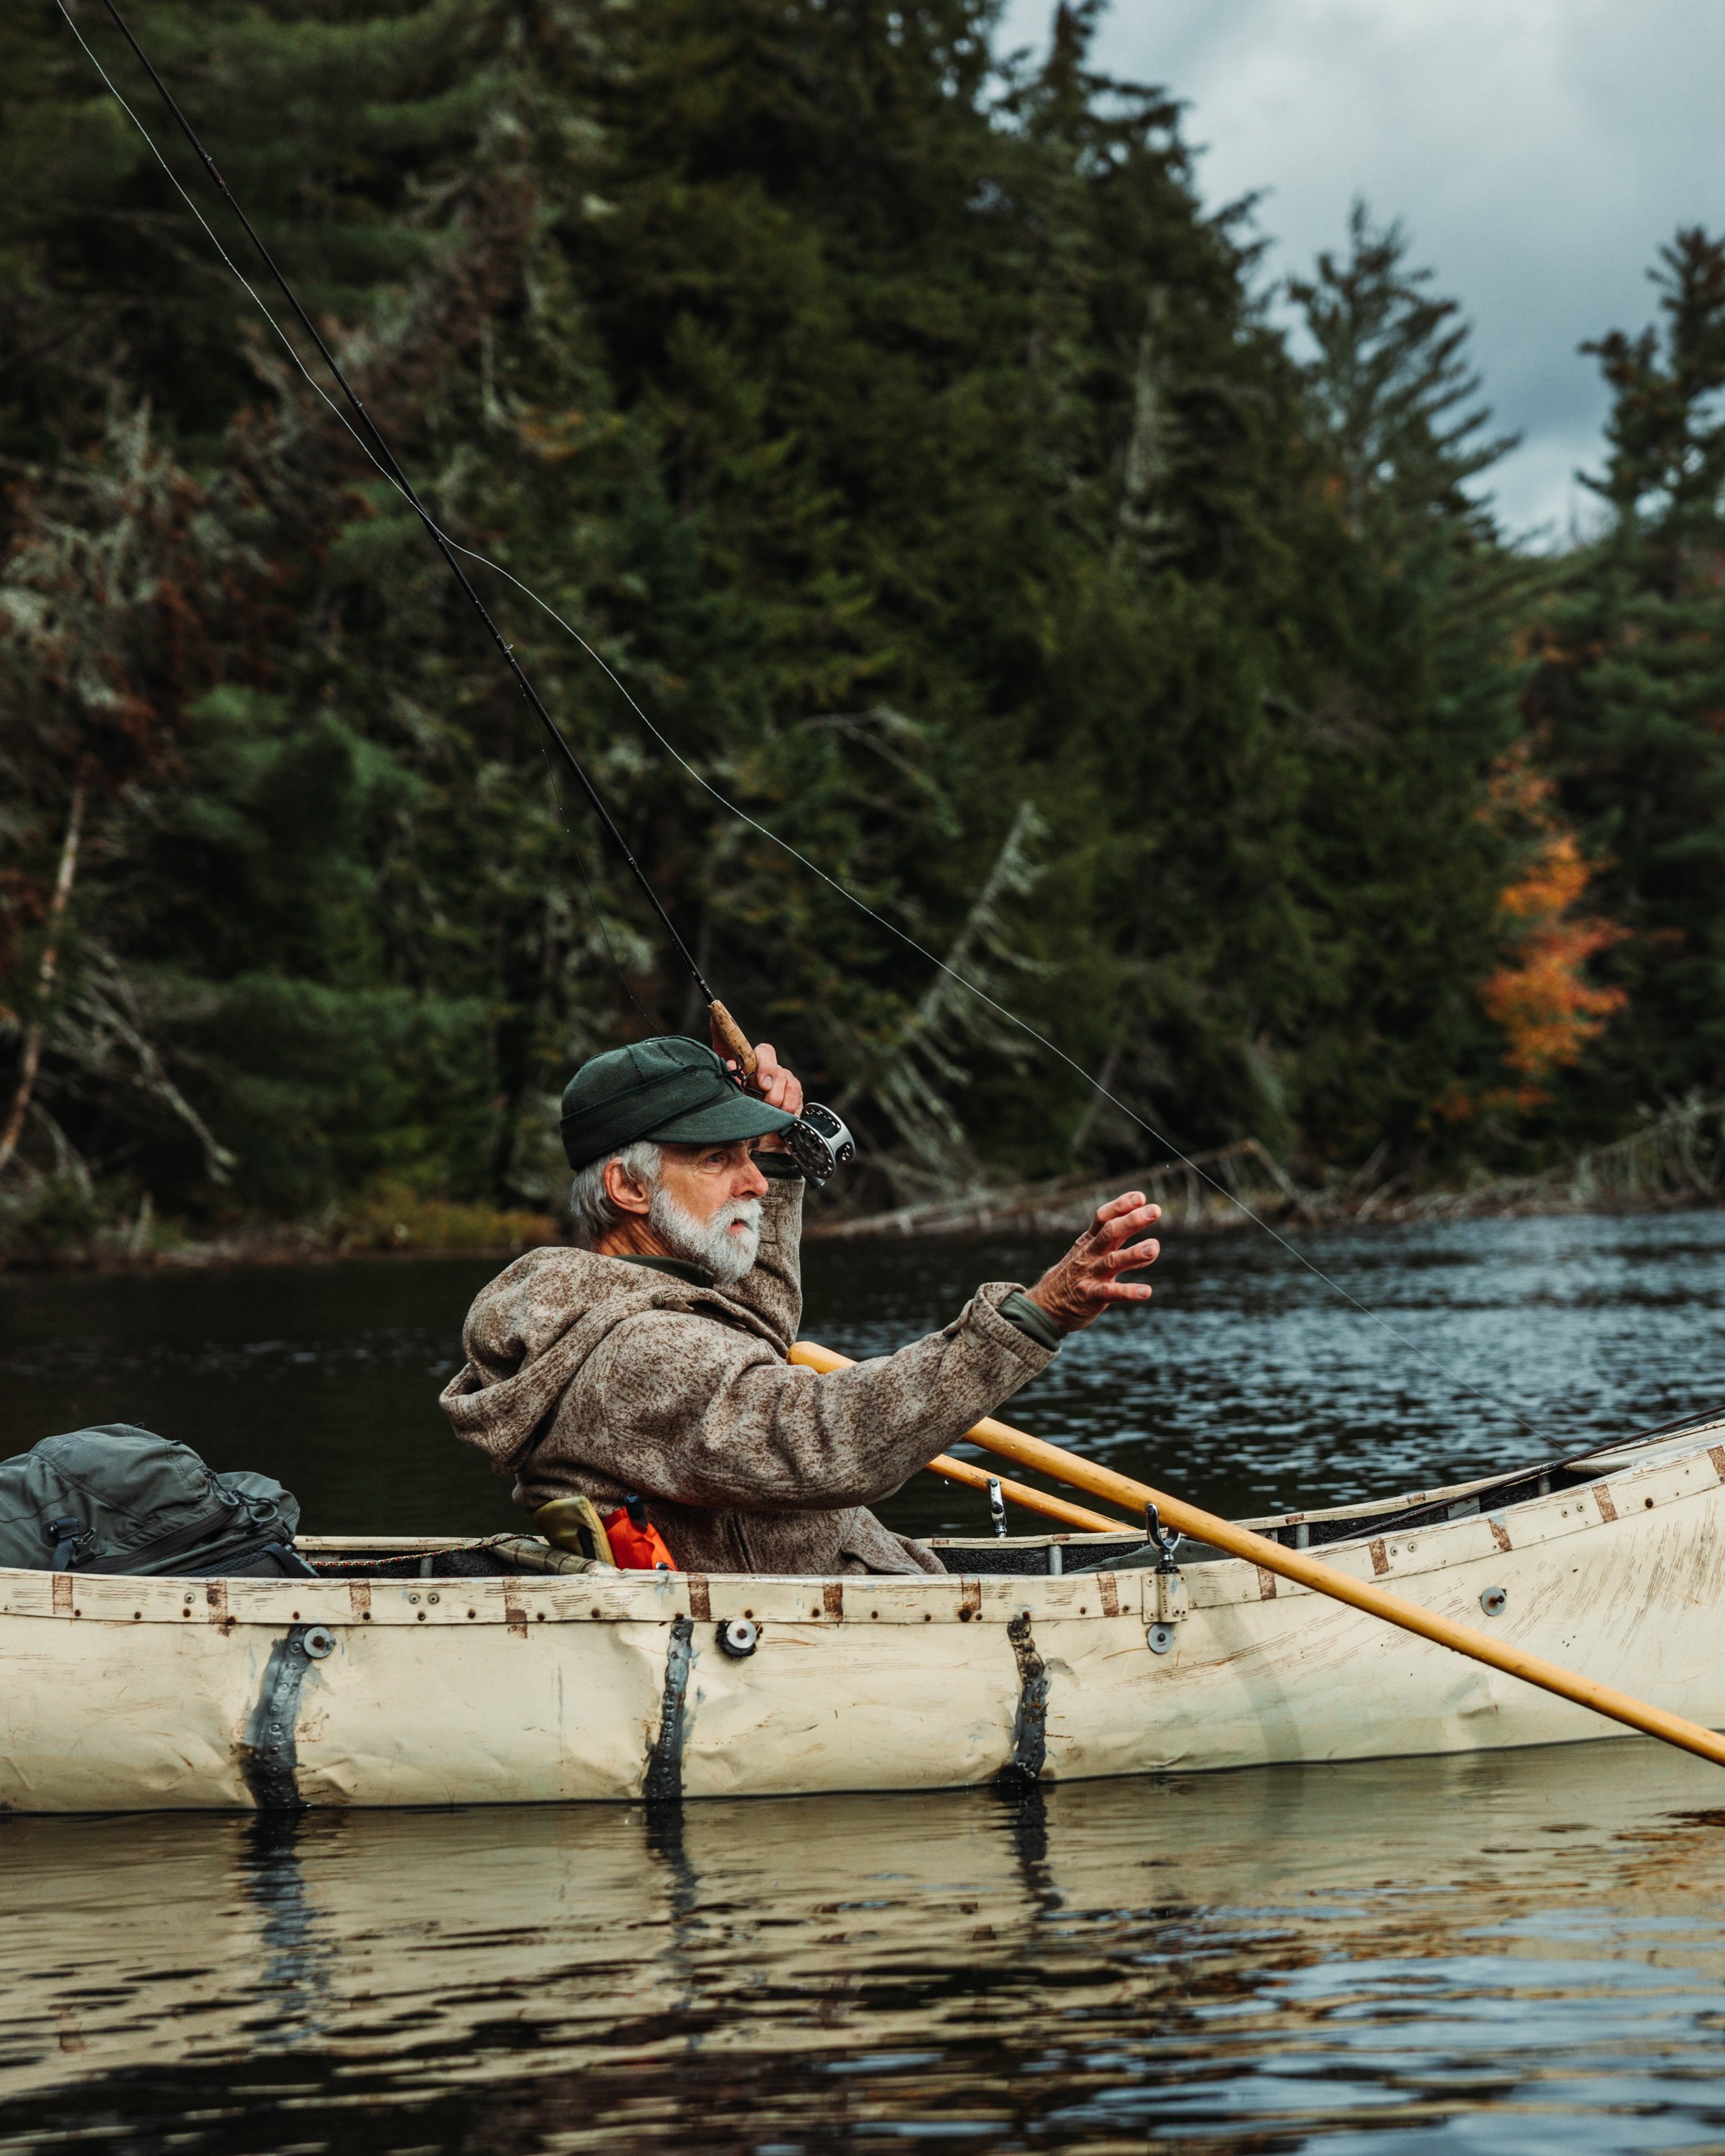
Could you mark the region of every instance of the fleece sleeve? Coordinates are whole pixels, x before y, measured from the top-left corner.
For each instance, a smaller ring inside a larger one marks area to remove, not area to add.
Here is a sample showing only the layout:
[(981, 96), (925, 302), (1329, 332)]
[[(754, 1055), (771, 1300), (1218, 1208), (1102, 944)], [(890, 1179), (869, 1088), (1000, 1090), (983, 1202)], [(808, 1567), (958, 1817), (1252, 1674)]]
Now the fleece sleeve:
[(1014, 1284), (985, 1285), (952, 1325), (900, 1350), (824, 1376), (785, 1362), (759, 1338), (696, 1313), (655, 1309), (621, 1321), (593, 1350), (571, 1385), (537, 1455), (542, 1466), (563, 1448), (622, 1486), (683, 1505), (742, 1510), (825, 1510), (873, 1503), (886, 1496), (1050, 1363), (1053, 1355), (999, 1311)]

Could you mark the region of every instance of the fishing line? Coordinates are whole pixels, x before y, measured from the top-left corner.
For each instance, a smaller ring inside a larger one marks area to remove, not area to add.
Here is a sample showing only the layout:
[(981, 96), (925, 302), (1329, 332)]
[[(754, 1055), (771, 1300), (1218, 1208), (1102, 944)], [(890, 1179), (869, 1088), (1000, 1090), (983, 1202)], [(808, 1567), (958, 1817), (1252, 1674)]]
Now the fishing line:
[[(461, 590), (475, 609), (544, 732), (581, 787), (711, 1010), (728, 1032), (733, 1025), (600, 795), (557, 726), (435, 521), (424, 508), (389, 444), (352, 385), (316, 325), (287, 280), (247, 213), (234, 196), (210, 155), (118, 9), (116, 0), (102, 0), (106, 12), (149, 76), (172, 116), (243, 228), (280, 292), (382, 455), (371, 459), (395, 485), (421, 520)], [(191, 199), (137, 116), (122, 98), (120, 101), (184, 199)], [(80, 35), (62, 0), (55, 3), (110, 90), (119, 94)], [(224, 249), (220, 250), (224, 262), (234, 267)]]
[(663, 733), (603, 656), (546, 600), (506, 567), (443, 532), (413, 490), (390, 449), (164, 85), (110, 0), (104, 3), (254, 244), (383, 455), (380, 458), (312, 374), (279, 321), (229, 254), (151, 135), (91, 50), (62, 0), (55, 6), (109, 91), (127, 116), (239, 285), (273, 328), (298, 371), (375, 469), (418, 516), (478, 611), (545, 730), (578, 779), (710, 1004), (717, 1001), (614, 821), (472, 586), (451, 555), (458, 554), (502, 578), (557, 625), (605, 675), (657, 745), (726, 812), (768, 840), (887, 932), (1076, 1075), (1086, 1086), (1226, 1201), (1330, 1291), (1463, 1394), (1507, 1415), (1536, 1437), (1539, 1428), (1505, 1401), (1468, 1382), (1328, 1275), (1277, 1229), (1034, 1026), (963, 975), (781, 836), (723, 794)]
[[(114, 99), (131, 121), (169, 179), (207, 235), (222, 262), (268, 322), (302, 377), (334, 416), (347, 431), (367, 459), (385, 480), (415, 509), (434, 537), (450, 546), (456, 544), (441, 532), (406, 485), (404, 476), (399, 477), (387, 469), (354, 427), (352, 424), (306, 368), (297, 350), (268, 305), (228, 254), (195, 201), (182, 184), (145, 126), (114, 83), (79, 30), (75, 22), (60, 0), (56, 0), (59, 9), (81, 48)], [(653, 1022), (642, 1008), (618, 958), (611, 940), (608, 926), (588, 874), (583, 854), (569, 819), (568, 811), (559, 785), (555, 765), (552, 762), (549, 747), (542, 731), (540, 743), (542, 756), (545, 762), (548, 780), (582, 883), (597, 921), (608, 957), (623, 992), (644, 1023), (650, 1027)], [(178, 117), (177, 110), (160, 79), (117, 15), (117, 12), (110, 8), (110, 13), (114, 14), (142, 63), (148, 69), (164, 98)], [(367, 415), (367, 423), (381, 445), (388, 454), (387, 444)], [(182, 118), (182, 124), (195, 145), (196, 138)], [(559, 745), (563, 747), (565, 755), (572, 765), (574, 760), (560, 739)], [(233, 198), (218, 177), (218, 182), (231, 203)], [(213, 162), (206, 157), (205, 161), (213, 173), (215, 169)], [(243, 218), (249, 233), (253, 232), (249, 221)], [(457, 547), (457, 551), (468, 554), (470, 550)], [(681, 945), (673, 929), (673, 937)], [(480, 559), (484, 557), (470, 555), (470, 558)], [(278, 281), (281, 282), (280, 273), (276, 272)], [(238, 204), (234, 205), (238, 214)], [(395, 462), (391, 454), (391, 463)]]

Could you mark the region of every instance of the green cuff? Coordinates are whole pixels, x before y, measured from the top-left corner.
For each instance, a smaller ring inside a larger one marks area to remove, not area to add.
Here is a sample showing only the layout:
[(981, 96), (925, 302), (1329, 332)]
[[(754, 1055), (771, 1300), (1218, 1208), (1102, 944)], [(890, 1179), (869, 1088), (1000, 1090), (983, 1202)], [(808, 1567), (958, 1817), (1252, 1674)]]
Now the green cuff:
[(768, 1180), (803, 1180), (803, 1172), (788, 1150), (779, 1148), (765, 1151), (752, 1151), (750, 1157), (752, 1165)]
[(1058, 1352), (1064, 1337), (1050, 1316), (1023, 1291), (1015, 1290), (998, 1306), (999, 1315), (1014, 1326), (1039, 1346), (1051, 1353)]

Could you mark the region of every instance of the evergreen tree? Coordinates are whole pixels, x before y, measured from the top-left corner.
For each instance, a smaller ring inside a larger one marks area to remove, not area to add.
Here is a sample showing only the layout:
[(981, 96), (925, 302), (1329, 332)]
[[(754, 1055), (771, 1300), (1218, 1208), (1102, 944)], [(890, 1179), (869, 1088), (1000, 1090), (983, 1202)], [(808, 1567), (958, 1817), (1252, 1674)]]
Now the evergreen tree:
[(1431, 1131), (1434, 1106), (1461, 1087), (1489, 1087), (1500, 1050), (1479, 1000), (1497, 953), (1500, 896), (1513, 874), (1514, 845), (1491, 806), (1493, 767), (1518, 742), (1527, 670), (1515, 647), (1529, 598), (1528, 571), (1506, 552), (1476, 484), (1513, 443), (1491, 434), (1457, 302), (1431, 292), (1432, 272), (1412, 268), (1400, 226), (1375, 227), (1363, 203), (1354, 204), (1347, 256), (1320, 255), (1314, 278), (1290, 283), (1313, 350), (1303, 369), (1308, 405), (1328, 463), (1322, 485), (1347, 542), (1329, 544), (1336, 603), (1311, 639), (1306, 823), (1311, 896), (1330, 991), (1307, 1060), (1303, 1127), (1345, 1153)]
[[(407, 1151), (399, 1083), (418, 1062), (432, 1096), (420, 1034), (449, 1009), (437, 991), (408, 1024), (390, 1022), (388, 940), (336, 930), (371, 894), (381, 832), (348, 810), (359, 765), (390, 760), (329, 709), (331, 683), (300, 679), (299, 650), (321, 643), (319, 591), (334, 537), (353, 516), (352, 444), (334, 435), (144, 143), (56, 18), (52, 36), (14, 25), (0, 143), (12, 178), (0, 216), (9, 300), (0, 314), (1, 422), (15, 484), (5, 506), (6, 693), (0, 738), (10, 782), (5, 980), (20, 1053), (9, 1096), (23, 1111), (13, 1181), (54, 1167), (90, 1204), (103, 1176), (115, 1194), (303, 1208)], [(139, 23), (292, 275), (324, 249), (306, 289), (318, 306), (364, 314), (358, 363), (409, 382), (413, 339), (448, 315), (475, 253), (446, 188), (434, 217), (418, 198), (431, 159), (470, 152), (476, 98), (453, 61), (455, 13), (349, 10), (300, 22), (159, 5)], [(159, 125), (126, 49), (92, 25), (87, 33), (231, 246), (243, 244), (169, 127)], [(80, 812), (83, 839), (51, 995), (43, 965), (69, 803)], [(274, 932), (272, 891), (293, 887), (291, 936)], [(447, 1088), (431, 1118), (460, 1129), (459, 1088)], [(447, 1130), (431, 1142), (439, 1177), (451, 1168)], [(252, 693), (269, 680), (288, 685), (285, 700)]]
[(1661, 251), (1656, 281), (1662, 321), (1633, 337), (1615, 331), (1592, 346), (1613, 393), (1605, 473), (1593, 481), (1609, 519), (1603, 536), (1568, 562), (1547, 619), (1536, 715), (1548, 733), (1564, 804), (1601, 866), (1598, 891), (1605, 911), (1628, 932), (1602, 963), (1609, 983), (1626, 992), (1631, 1019), (1604, 1033), (1571, 1090), (1570, 1112), (1595, 1129), (1619, 1123), (1631, 1107), (1725, 1084), (1725, 428), (1716, 406), (1725, 377), (1725, 245), (1692, 228)]
[(1304, 372), (1312, 400), (1335, 459), (1343, 513), (1350, 532), (1388, 542), (1399, 557), (1424, 535), (1451, 549), (1460, 533), (1492, 537), (1488, 511), (1466, 489), (1516, 444), (1514, 436), (1480, 438), (1491, 422), (1489, 410), (1476, 403), (1481, 384), (1466, 352), (1470, 331), (1456, 301), (1430, 292), (1434, 271), (1409, 267), (1407, 237), (1399, 222), (1375, 228), (1366, 204), (1358, 198), (1350, 210), (1348, 256), (1320, 254), (1313, 279), (1291, 279), (1288, 288), (1315, 351)]

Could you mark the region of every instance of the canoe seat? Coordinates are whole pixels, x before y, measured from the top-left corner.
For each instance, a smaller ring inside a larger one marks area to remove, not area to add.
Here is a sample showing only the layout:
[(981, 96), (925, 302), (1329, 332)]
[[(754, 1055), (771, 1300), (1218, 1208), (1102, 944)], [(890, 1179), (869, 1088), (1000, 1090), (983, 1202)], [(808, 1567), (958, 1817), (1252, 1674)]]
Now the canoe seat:
[(317, 1573), (326, 1576), (366, 1579), (397, 1578), (475, 1578), (584, 1572), (595, 1568), (590, 1561), (552, 1548), (539, 1537), (501, 1535), (467, 1543), (407, 1550), (346, 1546), (334, 1550), (309, 1547), (305, 1552)]

